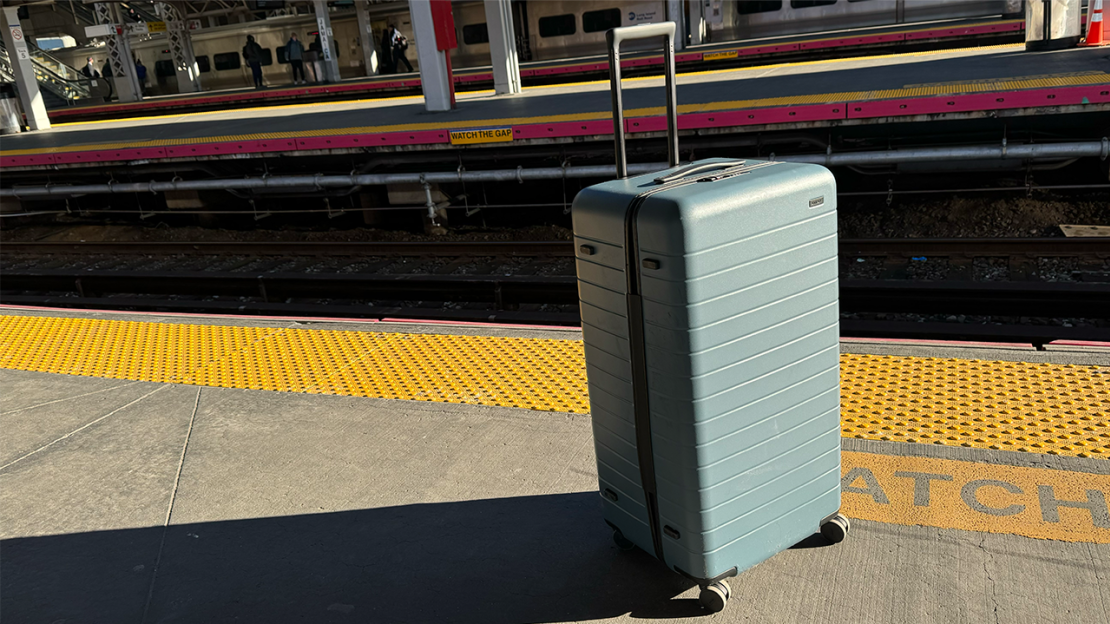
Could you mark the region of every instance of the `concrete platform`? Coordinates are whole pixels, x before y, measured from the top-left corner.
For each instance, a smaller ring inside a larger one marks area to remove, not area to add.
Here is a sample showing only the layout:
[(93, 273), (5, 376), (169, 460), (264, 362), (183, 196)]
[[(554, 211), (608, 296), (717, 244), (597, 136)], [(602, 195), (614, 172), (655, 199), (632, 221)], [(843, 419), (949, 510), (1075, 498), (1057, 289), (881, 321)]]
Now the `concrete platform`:
[[(702, 619), (694, 587), (642, 552), (618, 552), (601, 520), (589, 415), (512, 408), (208, 387), (0, 369), (0, 611), (11, 622), (556, 622)], [(845, 543), (829, 547), (818, 535), (731, 580), (734, 596), (725, 612), (709, 619), (724, 622), (1093, 622), (1110, 620), (1110, 516), (1097, 501), (1110, 495), (1110, 461), (957, 447), (845, 439), (845, 503), (854, 527)], [(961, 356), (1041, 359), (1062, 364), (1110, 364), (1110, 354), (1094, 348), (1041, 352), (961, 346)], [(574, 333), (404, 325), (404, 331), (574, 339)], [(283, 327), (290, 322), (102, 315), (162, 322)], [(845, 350), (894, 351), (903, 355), (946, 355), (941, 346), (846, 344)], [(396, 330), (383, 324), (321, 323), (318, 328)], [(974, 484), (986, 478), (1013, 484), (1020, 494)], [(923, 502), (918, 479), (897, 472), (930, 474)], [(1045, 484), (1053, 486), (1055, 499), (1044, 499)], [(1055, 539), (1025, 537), (1040, 532)]]

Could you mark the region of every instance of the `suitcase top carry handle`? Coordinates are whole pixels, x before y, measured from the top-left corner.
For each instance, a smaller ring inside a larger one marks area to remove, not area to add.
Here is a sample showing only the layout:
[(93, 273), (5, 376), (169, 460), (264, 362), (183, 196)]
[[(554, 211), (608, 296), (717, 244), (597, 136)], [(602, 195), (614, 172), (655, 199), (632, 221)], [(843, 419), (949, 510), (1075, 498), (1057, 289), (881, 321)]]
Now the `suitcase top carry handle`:
[(658, 184), (664, 184), (687, 177), (687, 176), (705, 171), (725, 169), (742, 165), (747, 161), (741, 160), (732, 160), (720, 162), (696, 164), (685, 167), (668, 175), (655, 178), (654, 182)]
[(621, 88), (620, 44), (624, 41), (663, 36), (665, 40), (663, 50), (665, 71), (668, 139), (668, 159), (670, 167), (677, 166), (679, 161), (678, 147), (675, 64), (674, 45), (676, 26), (674, 22), (657, 23), (618, 28), (607, 31), (606, 35), (609, 51), (609, 60), (614, 127), (616, 168), (617, 178), (627, 177), (627, 163), (624, 130), (624, 119)]

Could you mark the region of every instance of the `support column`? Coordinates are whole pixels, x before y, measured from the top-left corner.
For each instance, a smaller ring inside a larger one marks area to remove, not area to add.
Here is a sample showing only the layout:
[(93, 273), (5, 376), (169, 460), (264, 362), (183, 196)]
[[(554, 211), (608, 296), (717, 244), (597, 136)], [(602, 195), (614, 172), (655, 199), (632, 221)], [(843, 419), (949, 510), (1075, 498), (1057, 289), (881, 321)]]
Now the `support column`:
[(355, 2), (355, 6), (359, 29), (359, 34), (365, 69), (365, 74), (370, 77), (379, 73), (377, 56), (375, 46), (376, 40), (368, 10), (369, 6), (369, 2)]
[(113, 76), (109, 78), (112, 82), (116, 96), (120, 102), (136, 102), (142, 99), (141, 91), (137, 78), (128, 35), (123, 23), (118, 2), (99, 2), (94, 5), (95, 14), (99, 23), (103, 25), (111, 25), (114, 34), (107, 36), (107, 49), (109, 62)]
[(690, 12), (689, 19), (689, 46), (700, 45), (706, 42), (705, 0), (692, 0), (689, 5)]
[(667, 21), (673, 21), (676, 25), (676, 29), (674, 45), (676, 51), (680, 51), (685, 48), (687, 39), (686, 32), (685, 0), (666, 0), (666, 5)]
[(326, 0), (314, 0), (314, 7), (321, 45), (321, 62), (325, 69), (325, 80), (331, 82), (338, 82), (340, 78), (338, 62), (335, 52), (335, 47), (332, 35), (330, 16)]
[(513, 25), (511, 0), (485, 0), (484, 4), (495, 87), (496, 94), (516, 94), (521, 92), (520, 72)]
[(446, 57), (446, 53), (437, 49), (435, 28), (430, 0), (410, 0), (409, 4), (419, 65), (419, 69), (426, 110), (431, 111), (446, 111), (451, 110), (452, 91)]
[(4, 26), (2, 33), (2, 38), (9, 57), (23, 111), (31, 130), (49, 130), (51, 126), (37, 80), (33, 64), (18, 15), (19, 7), (2, 7)]
[(174, 64), (179, 93), (186, 93), (199, 92), (201, 88), (199, 76), (199, 67), (195, 59), (191, 42), (191, 34), (187, 27), (182, 13), (176, 4), (169, 2), (158, 2), (155, 7), (158, 14), (166, 24), (170, 50)]

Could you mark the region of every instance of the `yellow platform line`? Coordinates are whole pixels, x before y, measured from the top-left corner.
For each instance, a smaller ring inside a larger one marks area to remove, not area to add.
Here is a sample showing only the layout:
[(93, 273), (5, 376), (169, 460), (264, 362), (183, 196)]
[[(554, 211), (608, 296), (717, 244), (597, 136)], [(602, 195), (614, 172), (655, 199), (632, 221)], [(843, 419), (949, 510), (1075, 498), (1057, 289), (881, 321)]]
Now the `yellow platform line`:
[[(589, 407), (582, 342), (570, 340), (172, 324), (61, 317), (1, 316), (0, 321), (0, 367), (19, 370), (219, 387), (510, 407), (587, 414)], [(842, 434), (854, 438), (1022, 451), (1110, 459), (1110, 367), (845, 354), (841, 356)]]

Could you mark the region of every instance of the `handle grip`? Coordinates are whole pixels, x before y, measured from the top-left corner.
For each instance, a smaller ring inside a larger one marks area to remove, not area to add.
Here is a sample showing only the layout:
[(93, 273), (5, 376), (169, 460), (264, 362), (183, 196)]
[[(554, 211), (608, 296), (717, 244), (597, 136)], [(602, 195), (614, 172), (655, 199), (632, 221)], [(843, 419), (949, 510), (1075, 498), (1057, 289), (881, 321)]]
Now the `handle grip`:
[(654, 182), (658, 184), (663, 184), (687, 177), (692, 174), (712, 170), (725, 169), (742, 165), (747, 161), (741, 160), (732, 160), (720, 162), (696, 164), (685, 167), (668, 175), (655, 178)]
[(671, 168), (678, 165), (678, 144), (674, 42), (676, 27), (674, 21), (610, 29), (606, 34), (609, 51), (609, 62), (614, 125), (616, 172), (619, 179), (627, 176), (627, 162), (624, 131), (624, 118), (621, 87), (620, 44), (624, 41), (662, 36), (665, 40), (663, 50), (665, 71), (668, 137), (668, 159)]

